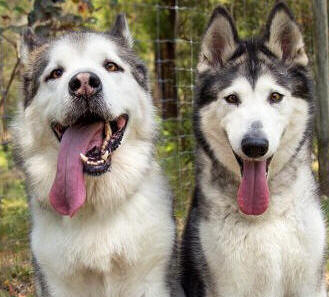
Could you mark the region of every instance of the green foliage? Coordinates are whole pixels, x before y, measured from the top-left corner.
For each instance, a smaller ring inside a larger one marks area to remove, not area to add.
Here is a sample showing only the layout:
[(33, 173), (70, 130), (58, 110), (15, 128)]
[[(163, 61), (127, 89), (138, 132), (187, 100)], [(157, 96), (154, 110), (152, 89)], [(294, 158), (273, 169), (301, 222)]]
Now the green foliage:
[(178, 126), (176, 120), (168, 121), (163, 121), (160, 131), (159, 143), (157, 147), (157, 156), (163, 169), (168, 177), (171, 184), (174, 195), (177, 199), (175, 201), (175, 211), (176, 217), (180, 220), (184, 220), (186, 216), (188, 207), (189, 199), (192, 195), (194, 183), (193, 174), (194, 174), (193, 167), (193, 147), (194, 147), (192, 135), (186, 135), (185, 132), (191, 130), (191, 119), (185, 119)]
[(9, 7), (6, 1), (0, 1), (0, 6), (6, 8), (4, 9), (9, 9)]
[(16, 296), (12, 294), (17, 286), (21, 287), (20, 292), (32, 292), (32, 270), (30, 262), (30, 254), (28, 245), (29, 229), (29, 217), (25, 192), (24, 181), (19, 172), (14, 169), (14, 163), (12, 158), (11, 147), (0, 146), (0, 237), (0, 296)]

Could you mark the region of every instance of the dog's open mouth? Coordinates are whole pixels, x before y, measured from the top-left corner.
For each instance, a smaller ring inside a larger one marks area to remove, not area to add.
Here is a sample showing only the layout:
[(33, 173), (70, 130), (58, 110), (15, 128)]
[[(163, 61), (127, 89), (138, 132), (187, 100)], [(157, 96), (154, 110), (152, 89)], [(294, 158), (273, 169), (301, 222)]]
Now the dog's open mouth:
[(237, 195), (237, 200), (239, 208), (241, 212), (247, 215), (260, 215), (264, 213), (267, 209), (269, 204), (269, 189), (267, 180), (269, 167), (272, 157), (262, 161), (258, 160), (245, 160), (240, 157), (233, 151), (234, 154), (240, 167), (241, 174), (242, 178), (239, 187)]
[[(240, 168), (241, 176), (243, 176), (243, 165), (244, 167), (243, 159), (233, 151), (235, 157), (238, 163)], [(266, 160), (266, 177), (268, 176), (268, 172), (269, 166), (272, 160), (272, 157), (274, 156), (272, 156)]]
[(56, 176), (50, 192), (50, 201), (52, 205), (60, 214), (73, 216), (78, 209), (83, 205), (86, 199), (86, 189), (84, 177), (84, 173), (91, 175), (100, 175), (110, 170), (112, 153), (120, 146), (128, 121), (128, 115), (124, 114), (111, 121), (105, 121), (99, 118), (89, 117), (91, 116), (81, 118), (72, 125), (66, 127), (57, 123), (53, 123), (51, 127), (60, 142), (60, 146), (58, 155)]
[[(114, 120), (109, 122), (104, 122), (100, 121), (90, 122), (83, 120), (78, 120), (74, 126), (77, 126), (79, 130), (87, 128), (89, 126), (97, 124), (95, 127), (96, 132), (85, 150), (79, 153), (83, 166), (84, 172), (90, 175), (101, 175), (109, 170), (111, 163), (111, 154), (120, 146), (128, 120), (128, 114), (123, 114)], [(61, 125), (58, 123), (52, 123), (51, 127), (57, 138), (61, 143), (64, 133), (71, 127)], [(102, 131), (100, 131), (99, 126), (102, 126)]]

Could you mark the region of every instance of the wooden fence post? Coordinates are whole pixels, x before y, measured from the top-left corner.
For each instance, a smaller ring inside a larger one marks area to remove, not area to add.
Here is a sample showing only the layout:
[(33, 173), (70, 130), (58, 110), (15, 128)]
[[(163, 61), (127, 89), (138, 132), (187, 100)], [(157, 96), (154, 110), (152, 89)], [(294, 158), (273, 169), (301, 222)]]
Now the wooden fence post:
[(315, 49), (315, 63), (316, 69), (315, 73), (316, 85), (316, 94), (317, 112), (316, 116), (318, 145), (319, 179), (320, 183), (320, 189), (322, 194), (329, 196), (329, 102), (328, 98), (329, 94), (329, 73), (328, 69), (329, 65), (328, 60), (328, 23), (327, 0), (313, 0), (314, 19)]

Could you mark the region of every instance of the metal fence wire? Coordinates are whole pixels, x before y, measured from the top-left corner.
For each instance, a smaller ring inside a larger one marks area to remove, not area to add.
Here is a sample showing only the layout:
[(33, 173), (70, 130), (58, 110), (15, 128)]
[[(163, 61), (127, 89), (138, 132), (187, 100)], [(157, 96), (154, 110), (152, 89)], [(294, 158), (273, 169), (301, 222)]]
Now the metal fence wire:
[[(175, 207), (178, 217), (184, 217), (193, 188), (193, 173), (194, 144), (192, 128), (192, 110), (195, 76), (195, 70), (200, 44), (200, 40), (213, 8), (219, 4), (224, 4), (236, 19), (239, 32), (243, 37), (259, 32), (260, 26), (264, 25), (266, 15), (275, 1), (271, 0), (260, 1), (242, 0), (238, 1), (228, 0), (217, 1), (205, 0), (158, 0), (138, 1), (120, 0), (104, 1), (99, 0), (92, 2), (99, 3), (99, 10), (106, 5), (110, 6), (109, 12), (105, 14), (108, 20), (103, 24), (95, 23), (93, 29), (100, 30), (104, 29), (112, 23), (116, 14), (120, 12), (125, 12), (132, 32), (136, 41), (135, 48), (137, 52), (147, 64), (149, 69), (152, 92), (155, 103), (159, 111), (158, 116), (161, 128), (157, 148), (159, 160), (169, 179), (173, 189), (176, 203)], [(6, 87), (10, 78), (10, 71), (15, 65), (12, 58), (14, 50), (9, 40), (0, 34), (0, 92), (2, 100), (0, 107), (0, 114), (1, 118), (0, 129), (2, 145), (7, 145), (10, 140), (7, 127), (14, 112), (17, 101), (21, 99), (19, 76), (20, 70), (18, 66), (8, 97)], [(309, 12), (313, 10), (310, 1), (288, 1), (292, 9), (297, 8), (298, 14), (296, 18), (304, 22), (306, 41), (310, 52), (312, 48), (311, 29), (310, 23), (313, 19)]]

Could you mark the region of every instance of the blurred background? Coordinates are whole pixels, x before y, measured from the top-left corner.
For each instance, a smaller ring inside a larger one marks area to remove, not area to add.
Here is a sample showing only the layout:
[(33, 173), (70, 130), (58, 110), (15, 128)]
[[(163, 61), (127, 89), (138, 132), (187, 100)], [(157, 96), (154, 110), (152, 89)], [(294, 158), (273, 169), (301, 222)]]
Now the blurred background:
[[(179, 231), (182, 229), (193, 189), (193, 160), (194, 145), (191, 116), (196, 65), (201, 37), (213, 8), (219, 4), (224, 5), (234, 15), (241, 38), (259, 33), (274, 2), (273, 0), (119, 0), (14, 0), (6, 1), (0, 0), (0, 297), (17, 296), (34, 296), (28, 242), (29, 220), (23, 174), (15, 166), (12, 156), (12, 141), (9, 127), (17, 105), (22, 98), (20, 77), (22, 73), (19, 54), (19, 41), (20, 33), (27, 25), (32, 26), (38, 34), (48, 37), (56, 36), (67, 30), (90, 29), (100, 31), (109, 30), (116, 14), (125, 11), (132, 32), (136, 40), (135, 49), (148, 65), (154, 102), (158, 108), (158, 119), (161, 126), (157, 151), (158, 159), (170, 180), (175, 196), (175, 208)], [(318, 111), (317, 109), (313, 147), (313, 171), (320, 184), (321, 197), (325, 216), (329, 214), (329, 160), (328, 68), (328, 17), (326, 0), (293, 0), (287, 1), (294, 13), (303, 33), (313, 72), (317, 82), (316, 86)]]

